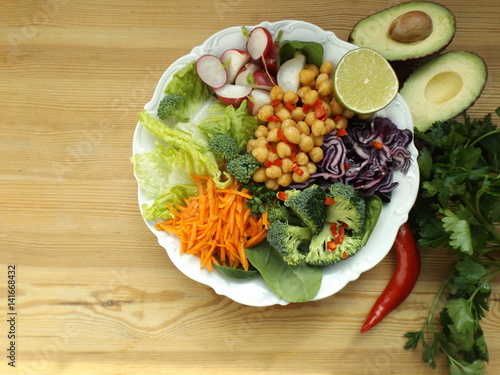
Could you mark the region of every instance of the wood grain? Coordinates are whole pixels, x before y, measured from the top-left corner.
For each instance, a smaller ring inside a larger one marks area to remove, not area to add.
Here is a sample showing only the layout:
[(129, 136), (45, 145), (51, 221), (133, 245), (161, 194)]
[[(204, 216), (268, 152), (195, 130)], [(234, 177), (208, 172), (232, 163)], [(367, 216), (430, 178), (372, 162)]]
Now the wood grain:
[[(314, 23), (345, 40), (356, 22), (369, 14), (400, 2), (375, 0), (297, 2), (273, 1), (137, 1), (6, 0), (0, 3), (0, 192), (0, 337), (0, 346), (4, 354), (8, 347), (6, 266), (14, 263), (17, 268), (17, 367), (9, 367), (4, 355), (0, 358), (0, 374), (447, 374), (447, 369), (442, 360), (434, 371), (421, 361), (421, 351), (403, 351), (405, 331), (418, 329), (452, 260), (445, 252), (423, 250), (423, 272), (411, 297), (373, 330), (363, 335), (358, 333), (369, 309), (385, 286), (396, 264), (393, 254), (335, 296), (324, 300), (281, 307), (253, 308), (236, 303), (185, 277), (174, 267), (140, 216), (137, 203), (137, 187), (130, 164), (132, 138), (139, 112), (151, 96), (161, 74), (169, 65), (215, 32), (230, 26), (253, 25), (265, 20), (297, 19)], [(489, 66), (489, 79), (483, 94), (469, 112), (480, 117), (500, 106), (499, 1), (442, 0), (457, 16), (458, 31), (448, 50), (470, 50), (482, 56)], [(500, 281), (493, 283), (494, 294), (484, 327), (490, 352), (489, 374), (500, 374)]]

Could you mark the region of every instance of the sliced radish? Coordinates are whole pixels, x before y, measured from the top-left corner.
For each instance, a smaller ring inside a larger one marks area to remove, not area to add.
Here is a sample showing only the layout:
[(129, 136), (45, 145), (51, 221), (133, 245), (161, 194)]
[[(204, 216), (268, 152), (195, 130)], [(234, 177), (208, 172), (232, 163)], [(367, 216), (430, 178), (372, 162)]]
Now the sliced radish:
[(241, 69), (249, 62), (251, 57), (249, 53), (245, 51), (237, 49), (228, 49), (222, 54), (220, 59), (222, 63), (226, 66), (227, 76), (227, 83), (234, 83), (236, 76)]
[(278, 85), (282, 87), (285, 92), (291, 90), (297, 92), (300, 87), (299, 73), (304, 67), (306, 63), (306, 56), (298, 52), (293, 59), (288, 60), (281, 65), (277, 73), (277, 81)]
[(278, 69), (278, 53), (280, 44), (276, 42), (273, 42), (269, 50), (265, 55), (263, 58), (264, 67), (270, 74), (274, 75), (277, 73)]
[(219, 88), (215, 89), (214, 88), (214, 92), (219, 99), (226, 105), (231, 105), (235, 107), (239, 106), (244, 99), (252, 92), (252, 88), (248, 86), (237, 85), (233, 84), (227, 84)]
[(277, 85), (276, 84), (272, 77), (264, 70), (260, 70), (253, 73), (254, 88), (264, 89), (267, 90), (271, 90), (273, 86)]
[(261, 59), (269, 50), (273, 42), (271, 33), (267, 29), (263, 27), (256, 27), (250, 32), (246, 47), (247, 47), (247, 50), (253, 59), (256, 60)]
[(207, 54), (202, 56), (197, 60), (196, 65), (196, 69), (198, 74), (202, 81), (213, 88), (219, 88), (226, 84), (227, 80), (227, 73), (220, 59), (213, 55)]
[(249, 99), (248, 104), (249, 110), (253, 116), (255, 116), (260, 108), (264, 105), (272, 103), (271, 102), (270, 93), (268, 90), (256, 89), (252, 89), (252, 90), (248, 97)]
[(239, 71), (235, 79), (235, 84), (240, 85), (245, 85), (249, 86), (249, 82), (247, 78), (248, 74), (253, 74), (254, 72), (262, 70), (260, 66), (254, 63), (248, 63)]

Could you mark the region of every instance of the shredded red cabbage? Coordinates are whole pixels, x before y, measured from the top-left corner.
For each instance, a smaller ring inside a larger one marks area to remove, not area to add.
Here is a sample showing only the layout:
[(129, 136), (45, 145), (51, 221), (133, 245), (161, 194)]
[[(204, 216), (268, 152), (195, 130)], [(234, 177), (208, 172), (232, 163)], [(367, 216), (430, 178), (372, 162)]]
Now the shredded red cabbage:
[(324, 157), (322, 161), (317, 164), (318, 170), (304, 183), (292, 186), (300, 189), (314, 183), (326, 186), (338, 181), (351, 185), (364, 196), (377, 195), (386, 202), (390, 202), (390, 194), (399, 184), (393, 181), (393, 172), (399, 170), (406, 175), (411, 163), (411, 154), (407, 147), (411, 142), (414, 134), (408, 129), (399, 129), (389, 118), (377, 117), (369, 120), (350, 119), (347, 135), (339, 136), (336, 129), (325, 136), (323, 145)]

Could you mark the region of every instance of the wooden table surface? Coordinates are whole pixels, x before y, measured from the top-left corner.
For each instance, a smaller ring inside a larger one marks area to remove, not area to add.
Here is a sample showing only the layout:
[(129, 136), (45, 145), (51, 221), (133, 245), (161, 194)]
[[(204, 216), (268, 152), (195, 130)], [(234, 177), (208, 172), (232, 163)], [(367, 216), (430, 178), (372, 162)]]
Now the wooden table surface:
[[(418, 329), (451, 261), (444, 252), (422, 249), (423, 269), (419, 282), (407, 301), (370, 332), (362, 335), (358, 331), (374, 301), (386, 285), (396, 265), (393, 253), (333, 297), (311, 303), (259, 308), (243, 306), (184, 276), (175, 268), (141, 218), (137, 202), (137, 187), (130, 162), (133, 134), (141, 108), (150, 99), (159, 77), (169, 65), (215, 32), (228, 26), (253, 25), (265, 20), (297, 19), (312, 22), (345, 40), (358, 19), (400, 2), (395, 0), (273, 1), (193, 1), (1, 0), (0, 11), (0, 285), (0, 374), (447, 374), (447, 368), (442, 360), (434, 371), (421, 361), (421, 351), (404, 351), (404, 332)], [(489, 81), (479, 101), (469, 110), (472, 116), (482, 116), (500, 106), (500, 1), (442, 0), (456, 14), (458, 30), (449, 50), (471, 50), (484, 57), (489, 67)], [(489, 374), (500, 374), (500, 283), (497, 279), (484, 328), (491, 357)], [(15, 367), (8, 366), (10, 319), (7, 297), (8, 266), (16, 266)]]

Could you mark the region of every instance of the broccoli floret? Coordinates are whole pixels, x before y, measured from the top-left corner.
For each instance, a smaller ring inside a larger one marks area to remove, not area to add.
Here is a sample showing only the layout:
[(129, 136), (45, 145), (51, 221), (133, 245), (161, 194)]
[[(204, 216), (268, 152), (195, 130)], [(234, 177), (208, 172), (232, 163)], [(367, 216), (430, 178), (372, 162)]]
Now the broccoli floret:
[(268, 209), (268, 220), (271, 224), (272, 223), (276, 221), (288, 222), (289, 220), (289, 213), (287, 209), (284, 205), (284, 204), (279, 201), (275, 201), (273, 206)]
[(300, 246), (311, 238), (312, 234), (310, 229), (306, 227), (294, 226), (282, 221), (275, 221), (270, 224), (266, 237), (269, 243), (272, 246), (282, 255), (285, 262), (293, 267), (304, 261), (305, 255), (300, 250)]
[(209, 148), (214, 154), (217, 158), (222, 159), (230, 160), (236, 158), (238, 155), (238, 146), (237, 142), (234, 138), (229, 135), (225, 134), (216, 134), (209, 138), (208, 143)]
[(177, 93), (167, 94), (160, 102), (157, 112), (157, 116), (162, 120), (163, 120), (170, 116), (174, 116), (181, 122), (189, 122), (189, 116), (182, 112), (179, 107), (181, 106), (185, 99), (184, 95)]
[(336, 243), (335, 236), (332, 231), (330, 223), (326, 223), (320, 233), (312, 237), (309, 247), (309, 250), (305, 258), (305, 262), (311, 265), (321, 266), (325, 266), (333, 264), (350, 257), (357, 253), (362, 246), (362, 234), (357, 234), (352, 236), (346, 235), (340, 243)]
[(259, 168), (261, 164), (254, 158), (252, 154), (245, 154), (227, 161), (226, 165), (226, 169), (228, 173), (234, 176), (237, 180), (243, 184), (248, 183), (251, 179), (254, 172)]
[(322, 229), (326, 219), (326, 205), (325, 207), (326, 192), (324, 188), (316, 184), (314, 184), (302, 190), (296, 189), (290, 189), (283, 192), (278, 197), (283, 197), (285, 206), (290, 208), (306, 226), (310, 228), (313, 234), (319, 233)]
[(366, 208), (365, 200), (356, 189), (350, 185), (338, 182), (331, 185), (327, 192), (327, 197), (333, 198), (334, 203), (326, 207), (326, 222), (330, 223), (334, 222), (339, 223), (345, 223), (350, 231), (355, 232), (361, 232), (364, 228)]

